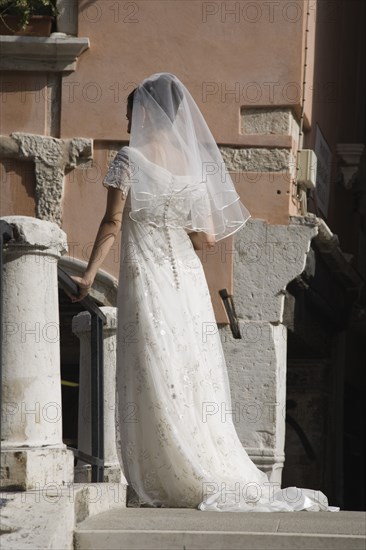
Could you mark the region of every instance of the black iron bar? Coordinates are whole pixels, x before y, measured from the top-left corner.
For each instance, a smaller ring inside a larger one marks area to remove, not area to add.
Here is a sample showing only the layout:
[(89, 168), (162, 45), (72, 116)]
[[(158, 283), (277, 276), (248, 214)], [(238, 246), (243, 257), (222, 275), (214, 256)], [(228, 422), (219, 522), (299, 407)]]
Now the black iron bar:
[[(90, 390), (91, 394), (91, 455), (70, 447), (67, 448), (73, 451), (74, 456), (85, 462), (91, 464), (92, 468), (91, 482), (101, 482), (104, 478), (104, 400), (103, 377), (103, 326), (106, 322), (106, 317), (90, 296), (86, 296), (80, 303), (91, 314), (91, 386)], [(58, 267), (58, 279), (60, 287), (74, 295), (79, 295), (78, 286), (62, 268)]]

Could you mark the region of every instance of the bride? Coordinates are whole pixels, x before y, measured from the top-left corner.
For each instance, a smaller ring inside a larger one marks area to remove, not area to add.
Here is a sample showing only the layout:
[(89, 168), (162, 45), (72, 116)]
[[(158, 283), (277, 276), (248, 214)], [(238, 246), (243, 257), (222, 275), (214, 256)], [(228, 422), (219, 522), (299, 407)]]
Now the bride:
[(81, 292), (73, 301), (81, 300), (90, 290), (97, 272), (121, 228), (122, 232), (118, 296), (117, 367), (116, 387), (118, 407), (116, 415), (120, 462), (128, 482), (134, 489), (142, 504), (158, 507), (182, 507), (221, 511), (274, 511), (317, 510), (336, 511), (340, 508), (328, 506), (326, 495), (318, 491), (293, 487), (282, 489), (269, 481), (266, 474), (256, 467), (241, 444), (232, 419), (222, 422), (221, 415), (208, 413), (212, 404), (225, 405), (225, 410), (231, 410), (230, 389), (225, 359), (219, 333), (204, 337), (204, 324), (216, 322), (202, 265), (195, 250), (207, 247), (241, 229), (251, 215), (240, 201), (211, 132), (190, 93), (177, 77), (168, 73), (157, 73), (144, 80), (128, 97), (127, 114), (130, 143), (118, 152), (103, 182), (108, 189), (107, 205), (84, 277), (73, 277)]

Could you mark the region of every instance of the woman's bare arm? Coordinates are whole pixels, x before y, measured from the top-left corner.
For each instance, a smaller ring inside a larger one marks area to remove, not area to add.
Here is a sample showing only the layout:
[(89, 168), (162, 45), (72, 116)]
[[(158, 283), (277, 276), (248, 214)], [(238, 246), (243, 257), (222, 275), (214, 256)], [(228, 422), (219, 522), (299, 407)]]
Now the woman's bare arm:
[(94, 281), (96, 274), (103, 263), (121, 228), (122, 222), (122, 217), (125, 201), (122, 197), (122, 193), (118, 188), (108, 187), (108, 192), (106, 210), (100, 224), (89, 260), (88, 265), (84, 273), (83, 277), (72, 276), (72, 278), (78, 285), (80, 289), (80, 293), (78, 297), (69, 295), (73, 302), (79, 301), (87, 295)]
[(197, 232), (193, 231), (188, 233), (188, 235), (192, 242), (193, 246), (195, 250), (203, 250), (209, 248), (209, 249), (214, 247), (216, 241), (214, 236), (203, 232)]
[[(210, 233), (192, 231), (188, 233), (188, 235), (192, 242), (194, 249), (198, 251), (203, 250), (212, 249), (216, 242), (215, 236)], [(210, 230), (212, 227), (212, 233), (214, 232), (213, 225), (211, 216), (207, 220)]]

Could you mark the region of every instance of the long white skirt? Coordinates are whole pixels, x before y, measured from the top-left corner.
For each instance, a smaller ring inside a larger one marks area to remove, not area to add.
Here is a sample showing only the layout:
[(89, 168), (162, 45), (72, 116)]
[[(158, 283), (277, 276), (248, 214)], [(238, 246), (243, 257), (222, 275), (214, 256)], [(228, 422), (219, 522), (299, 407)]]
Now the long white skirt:
[(117, 435), (120, 460), (127, 480), (139, 496), (140, 502), (152, 506), (197, 508), (202, 510), (255, 512), (309, 510), (339, 511), (338, 507), (330, 507), (325, 495), (319, 491), (294, 487), (282, 489), (269, 481), (266, 474), (259, 470), (251, 460), (240, 442), (234, 424), (229, 417), (223, 423), (220, 414), (208, 414), (214, 404), (225, 404), (226, 410), (231, 410), (230, 390), (226, 363), (203, 268), (184, 229), (162, 228), (137, 223), (129, 218), (129, 199), (127, 198), (123, 217), (118, 300), (117, 379)]

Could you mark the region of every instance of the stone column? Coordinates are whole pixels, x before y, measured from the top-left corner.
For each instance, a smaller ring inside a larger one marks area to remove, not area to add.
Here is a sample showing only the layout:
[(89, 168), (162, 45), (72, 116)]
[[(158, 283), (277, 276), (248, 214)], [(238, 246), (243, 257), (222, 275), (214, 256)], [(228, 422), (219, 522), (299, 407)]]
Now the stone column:
[[(104, 482), (127, 484), (118, 459), (116, 443), (116, 425), (115, 414), (116, 410), (115, 393), (116, 355), (117, 307), (100, 307), (107, 319), (107, 323), (103, 328), (104, 345), (103, 349), (104, 357), (104, 453), (105, 461)], [(72, 330), (80, 340), (79, 404), (78, 429), (78, 448), (85, 453), (91, 454), (91, 414), (90, 403), (91, 379), (90, 375), (91, 371), (91, 315), (87, 312), (81, 312), (72, 319)], [(79, 460), (75, 472), (75, 480), (79, 482), (91, 482), (91, 466)]]
[(287, 330), (283, 322), (285, 290), (288, 283), (303, 271), (311, 240), (317, 233), (317, 222), (315, 217), (292, 217), (290, 225), (270, 225), (261, 220), (249, 220), (245, 228), (235, 236), (234, 266), (234, 298), (236, 311), (238, 315), (242, 339), (233, 339), (229, 326), (219, 329), (227, 361), (232, 394), (232, 403), (233, 417), (240, 439), (251, 458), (259, 468), (269, 474), (271, 481), (281, 483), (284, 458), (286, 395), (286, 374)]
[(56, 224), (26, 216), (10, 216), (2, 218), (14, 228), (14, 238), (4, 246), (3, 295), (3, 377), (2, 385), (3, 397), (1, 415), (1, 488), (11, 490), (23, 490), (42, 489), (49, 484), (61, 486), (73, 482), (73, 454), (62, 441), (62, 419), (59, 318), (57, 270), (58, 257), (67, 251), (66, 235)]

